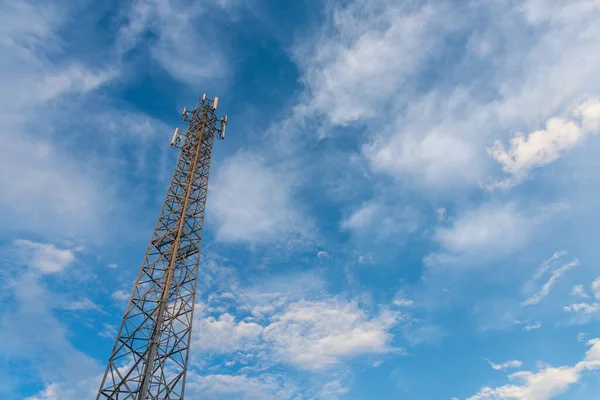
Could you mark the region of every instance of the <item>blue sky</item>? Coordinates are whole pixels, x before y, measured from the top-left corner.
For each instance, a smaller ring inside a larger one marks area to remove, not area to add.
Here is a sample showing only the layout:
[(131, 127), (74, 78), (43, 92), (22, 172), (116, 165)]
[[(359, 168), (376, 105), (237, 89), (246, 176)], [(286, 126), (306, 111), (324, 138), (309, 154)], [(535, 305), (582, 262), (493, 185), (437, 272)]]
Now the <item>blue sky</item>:
[(178, 154), (167, 146), (183, 106), (191, 107), (203, 93), (219, 97), (219, 112), (229, 114), (228, 136), (214, 150), (187, 390), (188, 398), (217, 399), (594, 400), (600, 389), (600, 275), (597, 239), (600, 235), (600, 140), (600, 4), (597, 0), (453, 1), (373, 1), (145, 0), (121, 2), (7, 0), (0, 5), (0, 251), (0, 396), (4, 399), (93, 399)]

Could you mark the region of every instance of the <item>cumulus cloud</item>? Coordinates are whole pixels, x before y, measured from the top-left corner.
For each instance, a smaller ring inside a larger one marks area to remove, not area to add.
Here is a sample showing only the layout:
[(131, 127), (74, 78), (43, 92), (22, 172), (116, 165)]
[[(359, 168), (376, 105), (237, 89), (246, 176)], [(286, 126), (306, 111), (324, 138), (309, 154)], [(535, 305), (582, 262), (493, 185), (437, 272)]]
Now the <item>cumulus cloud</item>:
[(370, 318), (354, 304), (332, 301), (327, 302), (302, 302), (291, 304), (282, 314), (274, 316), (270, 325), (266, 327), (264, 333), (267, 340), (273, 343), (277, 356), (284, 361), (303, 369), (323, 369), (334, 365), (347, 358), (362, 354), (380, 354), (392, 351), (391, 342), (393, 336), (387, 331), (398, 322), (395, 314), (384, 312), (374, 318)]
[(60, 249), (51, 244), (37, 243), (26, 240), (17, 240), (15, 243), (19, 257), (24, 264), (44, 274), (51, 274), (60, 272), (75, 261), (75, 255), (73, 251), (69, 249)]
[(217, 318), (210, 316), (198, 320), (194, 327), (193, 336), (192, 347), (201, 351), (220, 353), (224, 353), (233, 352), (239, 350), (247, 350), (259, 343), (263, 332), (263, 327), (253, 322), (236, 321), (235, 317), (227, 313), (223, 313)]
[(384, 310), (374, 316), (370, 316), (353, 302), (346, 302), (332, 298), (328, 300), (285, 302), (270, 308), (250, 307), (260, 319), (255, 322), (240, 320), (225, 312), (217, 317), (203, 316), (195, 323), (193, 347), (204, 352), (218, 354), (243, 354), (247, 357), (261, 357), (261, 362), (289, 364), (303, 370), (323, 370), (337, 365), (348, 359), (364, 354), (383, 354), (399, 350), (392, 347), (393, 335), (390, 330), (400, 322), (400, 314)]
[(600, 339), (594, 339), (587, 342), (590, 348), (586, 353), (584, 359), (572, 366), (568, 366), (556, 367), (546, 366), (537, 372), (521, 371), (509, 375), (509, 380), (516, 382), (498, 387), (484, 387), (476, 394), (466, 400), (528, 400), (532, 399), (539, 400), (548, 400), (567, 391), (573, 384), (577, 383), (586, 372), (600, 369)]
[(292, 190), (289, 179), (287, 180), (275, 169), (265, 164), (264, 160), (254, 154), (241, 152), (235, 155), (224, 162), (217, 171), (210, 189), (211, 193), (209, 203), (212, 219), (217, 227), (217, 238), (222, 241), (237, 242), (261, 242), (278, 238), (291, 234), (305, 234), (310, 229), (295, 209), (292, 199)]
[(496, 141), (493, 146), (487, 149), (489, 155), (502, 165), (504, 172), (511, 175), (510, 179), (494, 183), (492, 186), (503, 187), (508, 187), (524, 178), (531, 169), (548, 164), (559, 158), (562, 154), (583, 142), (589, 135), (598, 133), (600, 129), (600, 98), (590, 98), (576, 107), (572, 117), (555, 117), (548, 120), (544, 129), (534, 131), (526, 135), (520, 132), (510, 140), (510, 145), (507, 150), (500, 141)]

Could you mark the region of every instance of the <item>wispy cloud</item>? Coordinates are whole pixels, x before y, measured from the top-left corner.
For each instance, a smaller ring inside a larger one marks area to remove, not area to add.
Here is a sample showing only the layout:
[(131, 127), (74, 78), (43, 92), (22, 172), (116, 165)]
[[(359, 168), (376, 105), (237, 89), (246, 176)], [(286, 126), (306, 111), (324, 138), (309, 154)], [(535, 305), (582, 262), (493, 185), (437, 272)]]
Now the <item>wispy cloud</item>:
[(209, 222), (214, 222), (217, 228), (217, 239), (227, 242), (244, 242), (257, 243), (296, 236), (308, 237), (312, 235), (310, 222), (303, 216), (293, 195), (294, 185), (290, 175), (284, 178), (279, 166), (268, 165), (264, 159), (253, 153), (241, 152), (224, 161), (215, 174), (211, 188), (210, 208), (212, 212)]
[[(124, 14), (128, 22), (120, 27), (116, 45), (117, 53), (123, 54), (136, 47), (147, 33), (155, 34), (155, 39), (148, 42), (144, 41), (152, 57), (170, 74), (177, 79), (190, 84), (197, 84), (204, 79), (226, 76), (230, 71), (228, 56), (224, 50), (226, 43), (217, 34), (221, 27), (205, 17), (209, 12), (216, 11), (226, 19), (235, 2), (214, 2), (194, 1), (186, 3), (169, 0), (144, 0), (132, 3)], [(203, 29), (194, 28), (202, 20)], [(195, 51), (188, 51), (191, 47)]]
[(522, 367), (523, 363), (521, 361), (517, 360), (511, 360), (500, 364), (496, 363), (493, 362), (488, 359), (485, 359), (493, 369), (499, 371), (499, 370), (503, 370)]
[(529, 242), (537, 228), (551, 215), (561, 208), (560, 205), (541, 211), (537, 210), (534, 214), (520, 209), (516, 203), (488, 203), (466, 212), (454, 219), (450, 219), (451, 226), (438, 226), (434, 232), (433, 238), (440, 246), (442, 251), (432, 253), (425, 258), (425, 262), (430, 265), (472, 265), (493, 257), (506, 255), (520, 248)]
[(551, 289), (565, 272), (579, 265), (579, 261), (576, 259), (559, 267), (555, 269), (550, 277), (544, 284), (540, 290), (522, 303), (524, 305), (530, 305), (537, 304), (550, 293)]
[(542, 327), (542, 325), (540, 322), (536, 322), (532, 324), (525, 324), (527, 325), (523, 327), (524, 332), (525, 331), (530, 331), (538, 329)]

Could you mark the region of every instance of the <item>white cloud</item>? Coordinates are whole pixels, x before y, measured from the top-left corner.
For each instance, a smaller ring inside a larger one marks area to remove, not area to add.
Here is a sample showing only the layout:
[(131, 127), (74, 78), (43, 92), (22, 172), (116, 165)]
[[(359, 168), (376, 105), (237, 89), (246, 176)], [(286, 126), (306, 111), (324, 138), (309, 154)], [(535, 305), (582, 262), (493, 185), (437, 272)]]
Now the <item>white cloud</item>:
[(129, 299), (131, 295), (131, 293), (124, 290), (119, 290), (112, 293), (111, 296), (113, 299), (119, 302), (127, 302)]
[(373, 238), (380, 239), (403, 233), (413, 233), (417, 231), (421, 223), (418, 210), (409, 205), (399, 204), (393, 204), (378, 198), (376, 198), (364, 203), (341, 221), (341, 229), (350, 230), (359, 236), (364, 238), (366, 236)]
[(522, 367), (523, 363), (521, 361), (517, 360), (512, 360), (499, 364), (493, 362), (487, 359), (486, 360), (493, 369), (498, 371), (500, 370), (504, 370), (509, 369), (518, 368)]
[(567, 254), (567, 252), (563, 250), (562, 251), (558, 251), (554, 253), (551, 257), (543, 262), (534, 276), (535, 279), (539, 279), (544, 273), (550, 269), (554, 262), (562, 257)]
[[(435, 1), (410, 4), (387, 1), (377, 3), (357, 1), (335, 5), (331, 8), (331, 24), (299, 44), (295, 56), (302, 73), (305, 89), (295, 113), (306, 119), (319, 114), (331, 125), (364, 124), (371, 141), (363, 149), (363, 154), (374, 170), (417, 185), (435, 188), (481, 183), (492, 170), (494, 164), (486, 156), (486, 149), (492, 141), (520, 127), (528, 131), (567, 109), (585, 94), (600, 93), (600, 79), (596, 72), (600, 67), (599, 44), (594, 39), (600, 32), (597, 21), (600, 10), (592, 1), (553, 2), (545, 0), (536, 2), (537, 7), (506, 2), (472, 2), (457, 8)], [(560, 131), (557, 142), (544, 146), (545, 154), (530, 152), (533, 143), (504, 151), (499, 147), (492, 152), (504, 161), (509, 171), (522, 171), (524, 167), (546, 163), (573, 143)], [(463, 45), (451, 39), (456, 31), (470, 38)], [(436, 57), (444, 60), (443, 74), (437, 74), (434, 69)], [(450, 58), (446, 49), (458, 46), (465, 52)], [(554, 132), (563, 123), (555, 119), (548, 127)], [(580, 113), (577, 122), (589, 118)], [(590, 130), (587, 123), (579, 126)], [(542, 13), (531, 10), (544, 9)]]
[[(151, 55), (166, 71), (179, 80), (193, 84), (197, 84), (207, 78), (219, 77), (229, 73), (225, 55), (222, 50), (225, 44), (220, 41), (217, 33), (220, 27), (214, 24), (206, 16), (212, 7), (220, 2), (213, 3), (201, 1), (196, 1), (185, 3), (169, 0), (146, 0), (134, 2), (126, 14), (128, 23), (120, 28), (117, 43), (117, 51), (122, 54), (134, 48), (140, 41), (140, 37), (149, 31), (156, 37), (147, 44)], [(218, 12), (226, 17), (229, 4), (223, 3)], [(197, 29), (197, 23), (202, 20), (204, 29)], [(195, 51), (187, 51), (192, 47)]]
[(102, 311), (102, 308), (89, 299), (87, 298), (83, 298), (80, 300), (74, 301), (64, 304), (61, 308), (65, 310), (79, 311), (80, 310), (91, 310)]
[(563, 274), (574, 267), (579, 265), (579, 260), (574, 260), (556, 269), (548, 280), (543, 286), (538, 293), (535, 294), (525, 301), (524, 300), (523, 305), (530, 305), (537, 304), (544, 298), (548, 295), (552, 287)]
[(400, 307), (409, 307), (413, 306), (414, 303), (413, 300), (406, 299), (402, 298), (399, 298), (394, 300), (393, 304)]
[(342, 221), (341, 228), (363, 229), (368, 225), (370, 225), (379, 221), (374, 219), (374, 217), (377, 211), (377, 206), (371, 203), (367, 203), (360, 208), (354, 212), (346, 219)]
[(583, 285), (578, 285), (574, 286), (571, 292), (571, 295), (574, 296), (585, 298), (588, 298), (589, 296), (585, 291)]
[(66, 383), (53, 383), (46, 385), (46, 387), (38, 393), (24, 400), (78, 400), (84, 398), (93, 398), (97, 395), (98, 383), (102, 377), (95, 377), (93, 378), (88, 378), (77, 381), (73, 381)]
[(588, 304), (590, 303), (576, 303), (563, 307), (564, 311), (585, 314), (592, 314), (600, 310), (600, 303)]
[(107, 267), (111, 269), (115, 269), (119, 266), (115, 263), (110, 263), (112, 264), (108, 264)]
[(98, 330), (98, 336), (109, 339), (110, 340), (114, 340), (118, 333), (117, 331), (117, 327), (113, 325), (105, 323), (104, 322), (102, 330)]
[(335, 380), (337, 381), (332, 381), (325, 384), (321, 390), (319, 391), (315, 397), (322, 400), (336, 400), (349, 392), (348, 388), (343, 386), (339, 380)]
[[(579, 318), (579, 322), (584, 322), (588, 320), (585, 318), (600, 311), (600, 303), (596, 302), (582, 302), (578, 303), (574, 303), (563, 307), (563, 311), (576, 314)], [(593, 295), (596, 300), (600, 300), (600, 277), (594, 280), (590, 285)], [(582, 285), (578, 285), (573, 288), (572, 294), (580, 296), (580, 297), (589, 298)]]
[(507, 246), (506, 239), (510, 247), (517, 247), (525, 243), (528, 237), (528, 232), (532, 228), (532, 223), (529, 218), (518, 211), (515, 204), (498, 205), (492, 204), (478, 208), (459, 217), (450, 228), (438, 228), (435, 233), (435, 240), (445, 248), (453, 252), (470, 252), (476, 249), (487, 248), (502, 248)]
[(283, 313), (273, 316), (271, 324), (265, 328), (264, 334), (267, 341), (272, 343), (276, 354), (281, 360), (303, 369), (323, 369), (337, 364), (343, 359), (362, 354), (380, 354), (392, 351), (391, 342), (393, 336), (387, 331), (397, 323), (398, 315), (388, 312), (383, 312), (374, 318), (370, 318), (353, 303), (335, 301), (311, 302), (303, 301), (289, 305)]
[(217, 226), (217, 239), (224, 241), (260, 242), (275, 239), (292, 234), (304, 234), (309, 229), (306, 222), (301, 219), (294, 207), (290, 182), (291, 178), (285, 179), (275, 167), (267, 166), (262, 159), (251, 153), (237, 153), (222, 164), (215, 175), (210, 188), (210, 199), (208, 200), (212, 219)]
[(442, 264), (469, 264), (473, 261), (480, 261), (486, 257), (507, 254), (523, 246), (528, 243), (539, 224), (545, 220), (548, 214), (555, 210), (549, 209), (533, 215), (519, 210), (515, 203), (500, 204), (496, 203), (487, 203), (467, 212), (454, 219), (450, 227), (439, 226), (434, 232), (433, 238), (441, 247), (444, 252), (432, 253), (424, 259), (429, 265)]
[(229, 399), (234, 400), (278, 400), (282, 399), (293, 398), (298, 390), (293, 383), (284, 377), (271, 374), (262, 374), (258, 376), (214, 374), (202, 376), (192, 372), (188, 374), (188, 379), (186, 382), (186, 392), (203, 399), (212, 400), (224, 400)]
[(512, 176), (509, 180), (498, 182), (492, 185), (507, 187), (517, 182), (526, 176), (528, 171), (534, 168), (548, 164), (559, 158), (562, 154), (583, 142), (588, 135), (597, 133), (600, 128), (600, 98), (590, 98), (576, 107), (573, 117), (555, 117), (548, 120), (544, 129), (534, 131), (526, 135), (519, 132), (510, 141), (510, 146), (507, 151), (501, 141), (496, 141), (493, 146), (487, 149), (489, 155), (502, 165), (504, 172)]
[[(7, 173), (0, 173), (0, 204), (12, 211), (1, 216), (5, 226), (12, 227), (18, 220), (21, 229), (40, 229), (59, 221), (63, 227), (69, 229), (74, 226), (95, 225), (97, 212), (105, 207), (99, 202), (105, 197), (98, 192), (93, 180), (74, 160), (45, 139), (35, 139), (30, 137), (20, 129), (10, 126), (11, 134), (5, 131), (0, 136), (0, 159), (1, 169)], [(27, 159), (23, 154), (30, 154), (32, 159)], [(31, 216), (34, 209), (36, 217)]]
[(536, 322), (533, 324), (526, 324), (526, 326), (524, 326), (523, 330), (528, 331), (529, 331), (541, 328), (542, 324), (540, 322)]
[(591, 287), (595, 294), (596, 299), (600, 300), (599, 294), (600, 292), (600, 277), (598, 277), (592, 282)]
[(539, 372), (521, 371), (509, 375), (509, 380), (516, 382), (495, 388), (489, 387), (484, 387), (476, 394), (466, 400), (500, 400), (504, 399), (511, 400), (548, 400), (553, 398), (562, 393), (566, 392), (571, 386), (579, 381), (584, 373), (590, 371), (600, 369), (600, 339), (594, 339), (587, 342), (590, 347), (583, 360), (572, 366), (553, 367), (549, 366), (545, 366)]
[(443, 34), (449, 30), (448, 20), (440, 17), (449, 7), (424, 6), (412, 8), (396, 2), (385, 2), (381, 5), (356, 1), (344, 7), (334, 7), (330, 26), (317, 33), (318, 41), (311, 38), (296, 48), (296, 58), (303, 70), (303, 80), (306, 84), (308, 99), (297, 107), (300, 114), (305, 115), (315, 112), (326, 116), (333, 124), (346, 125), (354, 121), (375, 117), (380, 109), (392, 98), (399, 96), (400, 89), (410, 77), (417, 73), (422, 62), (440, 45)]
[[(54, 315), (53, 310), (61, 305), (56, 302), (57, 294), (51, 292), (43, 285), (39, 275), (31, 272), (26, 272), (14, 281), (12, 285), (15, 303), (4, 312), (0, 324), (0, 351), (2, 355), (27, 366), (30, 375), (48, 386), (33, 399), (55, 400), (72, 400), (90, 397), (92, 393), (89, 377), (94, 377), (93, 387), (97, 390), (99, 367), (94, 360), (75, 348), (68, 339), (70, 333), (66, 328)], [(5, 376), (10, 376), (15, 372), (9, 370)]]
[[(27, 1), (11, 2), (0, 5), (2, 37), (0, 41), (0, 50), (5, 54), (4, 61), (0, 67), (0, 84), (3, 88), (0, 97), (0, 206), (11, 211), (0, 214), (0, 223), (10, 230), (24, 230), (33, 229), (40, 233), (45, 228), (54, 232), (59, 231), (63, 234), (72, 229), (80, 230), (95, 225), (97, 214), (106, 206), (106, 189), (100, 191), (86, 163), (57, 144), (61, 142), (69, 121), (68, 107), (49, 107), (67, 98), (86, 95), (116, 77), (116, 71), (112, 65), (99, 65), (93, 68), (65, 54), (64, 48), (66, 44), (58, 34), (70, 20), (71, 8), (59, 3), (52, 4)], [(31, 118), (32, 109), (36, 109), (36, 118)], [(86, 125), (86, 135), (90, 131)]]
[(263, 327), (255, 323), (242, 321), (236, 322), (235, 317), (227, 313), (223, 313), (217, 318), (210, 316), (197, 320), (194, 326), (192, 347), (201, 351), (220, 353), (224, 353), (233, 352), (239, 350), (249, 350), (260, 342), (263, 330)]
[(261, 306), (262, 303), (247, 305), (256, 318), (239, 321), (230, 313), (223, 313), (216, 317), (205, 315), (195, 321), (193, 347), (202, 352), (217, 354), (230, 354), (234, 353), (245, 358), (260, 358), (260, 361), (271, 365), (281, 363), (291, 365), (304, 370), (321, 370), (333, 367), (348, 359), (361, 355), (372, 354), (384, 354), (396, 351), (392, 346), (393, 334), (389, 331), (399, 323), (401, 318), (399, 314), (384, 309), (375, 316), (371, 317), (355, 303), (338, 300), (334, 298), (318, 301), (289, 301), (274, 293), (270, 298), (268, 307)]
[(437, 220), (441, 222), (446, 220), (446, 209), (444, 208), (438, 208), (439, 209), (436, 209)]
[(51, 244), (36, 243), (26, 240), (17, 240), (15, 243), (20, 260), (26, 265), (44, 274), (50, 274), (60, 272), (75, 261), (75, 255), (73, 251), (68, 249), (60, 249)]
[(317, 253), (317, 257), (320, 258), (328, 258), (329, 256), (329, 254), (325, 251), (320, 251)]
[(478, 177), (478, 171), (474, 166), (479, 167), (473, 143), (460, 137), (451, 135), (444, 131), (442, 127), (433, 127), (425, 134), (417, 131), (418, 127), (410, 127), (398, 126), (395, 132), (390, 134), (382, 134), (380, 138), (365, 146), (363, 150), (364, 155), (370, 162), (373, 170), (390, 174), (401, 180), (407, 180), (414, 177), (419, 184), (432, 187), (442, 187), (457, 182), (474, 182)]

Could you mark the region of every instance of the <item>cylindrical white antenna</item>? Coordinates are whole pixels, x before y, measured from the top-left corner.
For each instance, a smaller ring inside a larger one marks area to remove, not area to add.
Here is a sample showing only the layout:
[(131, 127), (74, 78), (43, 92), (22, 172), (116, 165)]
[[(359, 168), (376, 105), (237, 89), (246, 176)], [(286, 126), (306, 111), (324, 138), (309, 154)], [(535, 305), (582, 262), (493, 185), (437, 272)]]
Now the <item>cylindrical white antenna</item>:
[(175, 130), (171, 141), (171, 145), (174, 145), (175, 141), (176, 140), (178, 135), (180, 132), (179, 128), (175, 128)]

